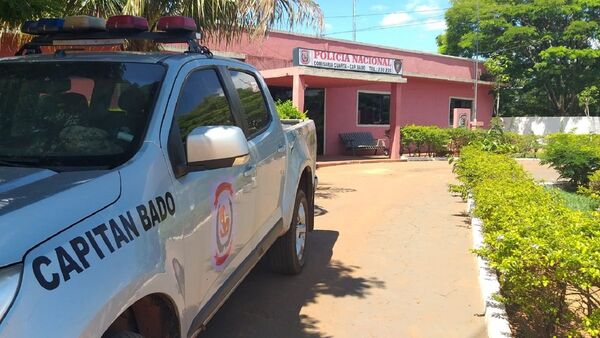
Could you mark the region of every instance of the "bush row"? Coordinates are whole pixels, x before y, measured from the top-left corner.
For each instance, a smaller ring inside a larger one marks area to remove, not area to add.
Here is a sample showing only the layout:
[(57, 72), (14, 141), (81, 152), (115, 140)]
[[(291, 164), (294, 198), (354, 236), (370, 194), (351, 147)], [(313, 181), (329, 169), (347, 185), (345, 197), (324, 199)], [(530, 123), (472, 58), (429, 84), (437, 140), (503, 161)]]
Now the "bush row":
[(463, 147), (469, 144), (477, 144), (482, 148), (496, 152), (513, 154), (517, 156), (530, 157), (535, 157), (541, 146), (539, 137), (534, 135), (520, 135), (516, 133), (502, 131), (501, 126), (493, 126), (488, 130), (484, 130), (480, 129), (474, 130), (463, 128), (442, 128), (435, 126), (425, 126), (409, 125), (401, 128), (402, 142), (402, 152), (411, 155), (416, 155), (420, 156), (424, 154), (431, 156), (458, 155)]
[(487, 152), (473, 146), (463, 148), (460, 158), (454, 164), (454, 170), (463, 185), (450, 188), (463, 194), (471, 193), (475, 201), (474, 215), (483, 220), (484, 247), (476, 253), (483, 256), (498, 273), (501, 289), (501, 300), (528, 322), (526, 326), (533, 332), (518, 332), (517, 336), (529, 335), (542, 337), (563, 336), (600, 336), (600, 212), (582, 212), (569, 209), (560, 198), (534, 181), (515, 160), (506, 155)]

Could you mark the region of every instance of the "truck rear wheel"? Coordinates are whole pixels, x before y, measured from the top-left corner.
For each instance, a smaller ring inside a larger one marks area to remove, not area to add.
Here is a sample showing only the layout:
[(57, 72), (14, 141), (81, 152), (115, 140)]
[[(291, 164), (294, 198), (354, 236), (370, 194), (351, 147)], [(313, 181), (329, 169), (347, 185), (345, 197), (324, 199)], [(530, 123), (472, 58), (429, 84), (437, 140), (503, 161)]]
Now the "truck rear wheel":
[(309, 226), (312, 222), (314, 216), (309, 213), (310, 210), (305, 192), (300, 188), (297, 193), (292, 220), (288, 231), (273, 244), (269, 252), (269, 259), (271, 267), (274, 271), (289, 275), (299, 274), (302, 270), (306, 259), (305, 254), (306, 242)]

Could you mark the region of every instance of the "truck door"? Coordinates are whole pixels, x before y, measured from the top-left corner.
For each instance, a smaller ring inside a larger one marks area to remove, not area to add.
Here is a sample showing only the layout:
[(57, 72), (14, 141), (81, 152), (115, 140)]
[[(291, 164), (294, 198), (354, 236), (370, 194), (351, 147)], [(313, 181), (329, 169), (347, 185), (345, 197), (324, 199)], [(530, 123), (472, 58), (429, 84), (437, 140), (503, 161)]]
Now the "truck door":
[(285, 159), (287, 152), (285, 138), (281, 124), (274, 120), (268, 107), (263, 87), (257, 77), (253, 73), (240, 70), (230, 70), (231, 78), (238, 94), (242, 111), (247, 121), (247, 135), (251, 152), (257, 163), (257, 176), (258, 194), (256, 214), (257, 224), (262, 233), (271, 228), (281, 217), (280, 198), (284, 181)]
[(180, 85), (179, 94), (171, 94), (178, 99), (175, 105), (169, 103), (169, 108), (175, 110), (169, 131), (168, 149), (174, 175), (174, 193), (180, 218), (176, 223), (182, 225), (183, 229), (182, 233), (185, 253), (185, 265), (174, 268), (182, 270), (182, 275), (185, 281), (183, 293), (186, 301), (186, 319), (188, 323), (246, 257), (246, 245), (254, 233), (256, 191), (255, 178), (247, 172), (254, 173), (255, 164), (252, 159), (244, 164), (215, 169), (178, 173), (177, 166), (186, 162), (184, 145), (188, 134), (195, 128), (202, 126), (241, 126), (240, 120), (232, 108), (230, 98), (224, 88), (222, 74), (218, 67), (202, 68), (187, 70), (185, 66), (176, 80), (174, 93), (178, 92), (176, 88)]

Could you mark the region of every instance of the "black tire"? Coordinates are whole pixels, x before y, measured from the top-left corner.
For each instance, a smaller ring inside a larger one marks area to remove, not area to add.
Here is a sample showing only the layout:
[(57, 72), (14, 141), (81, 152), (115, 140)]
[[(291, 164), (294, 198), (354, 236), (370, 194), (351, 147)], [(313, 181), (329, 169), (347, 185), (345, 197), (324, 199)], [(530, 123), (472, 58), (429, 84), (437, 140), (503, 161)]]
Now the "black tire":
[(145, 337), (137, 333), (130, 331), (116, 331), (118, 332), (107, 333), (109, 334), (105, 333), (102, 337), (103, 338), (143, 338)]
[[(289, 230), (274, 243), (270, 249), (268, 255), (270, 265), (272, 270), (283, 274), (294, 275), (301, 272), (306, 260), (306, 247), (308, 231), (311, 227), (314, 219), (314, 213), (310, 213), (308, 200), (304, 191), (299, 189), (296, 196), (293, 215)], [(304, 245), (299, 258), (296, 247), (297, 239), (297, 229), (299, 226), (299, 210), (302, 205), (305, 214), (304, 227), (305, 227), (304, 238)]]

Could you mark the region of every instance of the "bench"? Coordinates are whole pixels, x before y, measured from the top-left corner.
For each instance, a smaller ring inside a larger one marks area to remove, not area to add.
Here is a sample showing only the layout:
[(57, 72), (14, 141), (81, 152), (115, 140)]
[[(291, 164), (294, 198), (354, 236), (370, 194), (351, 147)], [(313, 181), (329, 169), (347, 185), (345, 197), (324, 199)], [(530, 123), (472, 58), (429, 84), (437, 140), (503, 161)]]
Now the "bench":
[(385, 139), (374, 139), (370, 132), (350, 132), (348, 133), (340, 133), (339, 136), (346, 150), (351, 150), (354, 157), (356, 154), (356, 150), (374, 150), (376, 155), (379, 150), (382, 150), (385, 155), (389, 155), (388, 149), (385, 144)]

